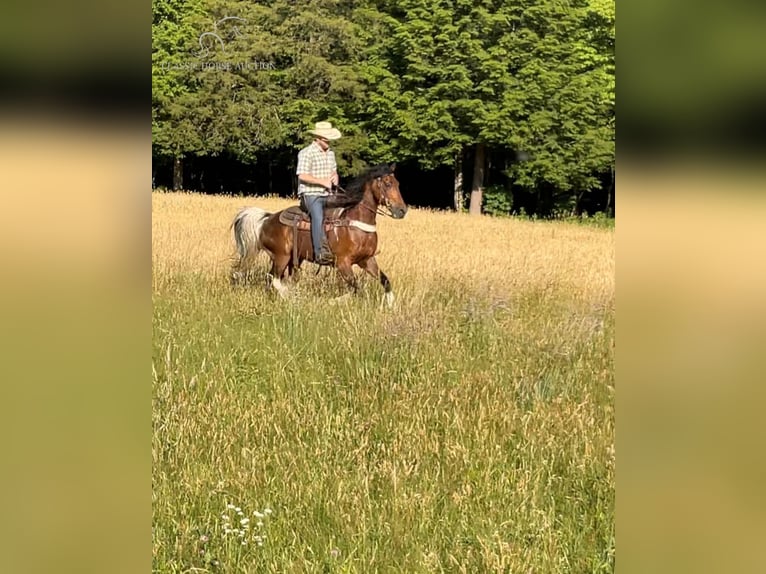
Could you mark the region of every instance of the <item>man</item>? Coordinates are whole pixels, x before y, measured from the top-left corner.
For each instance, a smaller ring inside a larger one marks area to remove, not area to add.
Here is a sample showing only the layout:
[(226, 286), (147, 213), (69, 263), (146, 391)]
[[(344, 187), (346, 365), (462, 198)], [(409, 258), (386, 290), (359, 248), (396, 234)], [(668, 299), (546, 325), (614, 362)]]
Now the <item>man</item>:
[(298, 153), (297, 173), (299, 181), (298, 194), (310, 217), (311, 225), (311, 233), (315, 262), (321, 264), (331, 264), (333, 260), (332, 253), (327, 243), (324, 228), (324, 210), (327, 199), (333, 186), (338, 184), (337, 166), (334, 153), (329, 147), (329, 142), (340, 138), (341, 134), (329, 121), (316, 122), (314, 129), (309, 131), (315, 138), (312, 143)]

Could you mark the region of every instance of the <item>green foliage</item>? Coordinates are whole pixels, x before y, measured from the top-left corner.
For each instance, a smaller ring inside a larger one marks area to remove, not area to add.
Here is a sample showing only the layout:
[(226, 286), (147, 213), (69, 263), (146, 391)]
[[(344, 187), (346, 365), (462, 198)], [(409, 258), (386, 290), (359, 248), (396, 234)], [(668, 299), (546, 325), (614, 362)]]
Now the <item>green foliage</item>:
[[(555, 222), (556, 224), (561, 223), (573, 224), (602, 229), (615, 229), (615, 219), (602, 212), (597, 212), (591, 215), (584, 213), (579, 216), (570, 214), (562, 214), (546, 219), (548, 221)], [(540, 220), (536, 214), (528, 215), (523, 208), (514, 217), (520, 220), (531, 220), (535, 221)]]
[(570, 222), (592, 227), (600, 228), (613, 229), (615, 226), (615, 219), (610, 217), (603, 212), (598, 212), (591, 215), (585, 213), (578, 217), (570, 217), (565, 219), (566, 222)]
[(497, 216), (506, 215), (510, 215), (512, 207), (512, 193), (504, 186), (498, 185), (489, 186), (484, 190), (482, 211), (488, 214)]

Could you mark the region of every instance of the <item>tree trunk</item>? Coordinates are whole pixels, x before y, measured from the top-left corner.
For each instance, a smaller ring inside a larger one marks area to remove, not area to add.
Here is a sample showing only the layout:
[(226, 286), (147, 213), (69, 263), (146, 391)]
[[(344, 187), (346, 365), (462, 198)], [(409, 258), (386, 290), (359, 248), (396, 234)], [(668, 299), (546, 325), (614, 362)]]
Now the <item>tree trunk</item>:
[(181, 156), (174, 157), (173, 172), (173, 190), (181, 190), (183, 187), (183, 162)]
[(269, 153), (268, 158), (268, 165), (269, 195), (273, 195), (273, 182), (272, 165), (271, 156)]
[(615, 216), (614, 201), (613, 201), (615, 185), (614, 170), (614, 164), (611, 168), (612, 179), (609, 191), (607, 195), (607, 201), (605, 210), (608, 216), (614, 218)]
[(613, 188), (611, 188), (608, 193), (607, 197), (607, 201), (605, 210), (608, 217), (614, 218), (614, 210), (612, 198), (613, 196)]
[(576, 192), (575, 195), (575, 203), (572, 211), (572, 215), (576, 217), (580, 217), (582, 212), (581, 211), (581, 203), (584, 192)]
[(472, 187), (470, 197), (469, 213), (472, 215), (481, 215), (482, 202), (484, 182), (485, 164), (485, 147), (483, 143), (477, 143), (475, 152), (474, 169)]
[(453, 206), (456, 212), (462, 212), (464, 208), (463, 191), (463, 170), (462, 166), (463, 162), (463, 152), (462, 150), (456, 154), (455, 161)]

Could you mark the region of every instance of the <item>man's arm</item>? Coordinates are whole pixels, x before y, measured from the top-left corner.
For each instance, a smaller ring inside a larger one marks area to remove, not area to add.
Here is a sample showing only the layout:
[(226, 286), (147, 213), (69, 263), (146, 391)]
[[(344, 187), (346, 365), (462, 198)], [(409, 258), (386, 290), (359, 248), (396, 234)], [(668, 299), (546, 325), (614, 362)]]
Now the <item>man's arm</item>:
[[(332, 185), (332, 177), (328, 179), (323, 179), (315, 177), (307, 173), (302, 173), (298, 175), (300, 181), (306, 184), (313, 185), (319, 185), (324, 187), (330, 189)], [(336, 176), (338, 174), (333, 174)]]

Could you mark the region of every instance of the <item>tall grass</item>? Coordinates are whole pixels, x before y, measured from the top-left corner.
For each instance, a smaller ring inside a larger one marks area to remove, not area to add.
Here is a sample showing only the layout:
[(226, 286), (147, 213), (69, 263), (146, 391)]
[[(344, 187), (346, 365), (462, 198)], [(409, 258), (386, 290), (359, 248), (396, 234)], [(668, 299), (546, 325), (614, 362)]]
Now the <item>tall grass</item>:
[[(259, 286), (231, 287), (226, 277), (233, 246), (227, 226), (244, 200), (184, 194), (153, 195), (154, 396), (153, 401), (153, 543), (155, 572), (612, 572), (614, 564), (614, 414), (613, 347), (614, 335), (613, 230), (412, 210), (403, 221), (380, 220), (380, 265), (392, 279), (398, 299), (393, 311), (380, 309), (381, 287), (371, 279), (362, 281), (360, 296), (338, 305), (331, 301), (342, 290), (329, 270), (314, 276), (308, 263), (289, 300), (278, 300)], [(290, 204), (275, 198), (249, 202), (274, 210)]]

